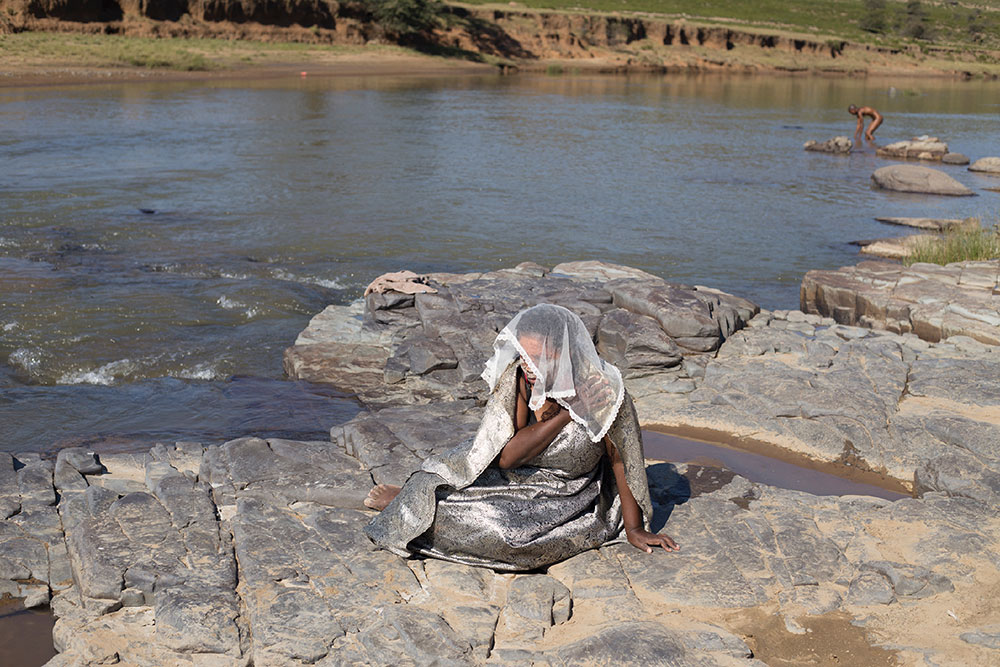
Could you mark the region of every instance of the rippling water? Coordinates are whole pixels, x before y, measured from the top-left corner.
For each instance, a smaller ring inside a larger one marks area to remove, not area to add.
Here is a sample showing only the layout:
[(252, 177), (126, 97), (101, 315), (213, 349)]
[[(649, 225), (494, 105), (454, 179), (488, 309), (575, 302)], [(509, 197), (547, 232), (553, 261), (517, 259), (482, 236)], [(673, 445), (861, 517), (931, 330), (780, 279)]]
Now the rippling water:
[(810, 268), (832, 268), (857, 261), (850, 240), (907, 233), (872, 221), (878, 215), (996, 218), (998, 194), (980, 190), (1000, 180), (944, 167), (983, 196), (957, 199), (893, 195), (869, 189), (869, 174), (882, 163), (870, 148), (845, 158), (803, 152), (803, 141), (854, 132), (848, 103), (875, 104), (885, 115), (880, 142), (933, 133), (972, 158), (1000, 154), (1000, 84), (980, 82), (700, 76), (640, 77), (457, 77), (453, 78), (325, 78), (199, 83), (146, 83), (0, 90), (0, 450), (44, 449), (76, 442), (147, 442), (180, 438), (217, 441), (251, 432), (316, 437), (358, 410), (350, 399), (323, 388), (281, 381), (281, 351), (325, 304), (349, 302), (379, 272), (400, 269), (457, 271), (592, 258), (636, 266), (676, 281), (723, 288), (772, 308), (796, 307), (801, 276)]

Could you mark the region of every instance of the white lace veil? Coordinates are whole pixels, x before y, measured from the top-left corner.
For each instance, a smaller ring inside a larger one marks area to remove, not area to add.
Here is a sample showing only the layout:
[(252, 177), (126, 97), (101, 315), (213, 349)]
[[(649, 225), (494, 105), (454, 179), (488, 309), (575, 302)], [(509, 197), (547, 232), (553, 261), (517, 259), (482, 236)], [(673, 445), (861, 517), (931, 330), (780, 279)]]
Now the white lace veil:
[(583, 322), (578, 316), (565, 308), (551, 304), (541, 304), (521, 311), (499, 333), (494, 343), (494, 353), (487, 363), (482, 375), (493, 392), (501, 376), (510, 364), (520, 357), (537, 377), (528, 404), (535, 411), (550, 397), (568, 410), (573, 420), (585, 427), (591, 440), (596, 442), (603, 438), (613, 423), (624, 398), (624, 384), (620, 371), (613, 365), (601, 359)]

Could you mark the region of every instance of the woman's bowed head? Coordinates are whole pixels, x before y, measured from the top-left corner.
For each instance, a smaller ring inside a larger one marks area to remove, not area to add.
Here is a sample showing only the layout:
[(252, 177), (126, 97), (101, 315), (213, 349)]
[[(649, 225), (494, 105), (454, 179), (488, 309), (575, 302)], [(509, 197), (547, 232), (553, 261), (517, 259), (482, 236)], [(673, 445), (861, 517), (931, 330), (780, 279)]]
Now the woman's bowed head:
[(402, 488), (379, 484), (364, 503), (383, 512), (371, 522), (366, 532), (379, 545), (402, 554), (415, 551), (439, 558), (510, 571), (538, 568), (617, 539), (623, 526), (629, 543), (650, 554), (657, 545), (668, 552), (680, 549), (670, 537), (650, 532), (646, 527), (652, 514), (638, 422), (619, 370), (601, 359), (581, 318), (563, 307), (543, 303), (520, 312), (499, 332), (483, 374), (492, 394), (475, 439), (443, 455), (429, 458)]

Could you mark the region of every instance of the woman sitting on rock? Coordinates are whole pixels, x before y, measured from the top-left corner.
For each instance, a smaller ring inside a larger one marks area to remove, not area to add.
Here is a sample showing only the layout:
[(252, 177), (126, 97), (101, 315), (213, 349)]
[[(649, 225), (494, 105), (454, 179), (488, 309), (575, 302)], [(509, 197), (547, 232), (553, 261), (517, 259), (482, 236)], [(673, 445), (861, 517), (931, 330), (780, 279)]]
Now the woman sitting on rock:
[(428, 458), (403, 486), (376, 485), (364, 504), (381, 511), (365, 529), (374, 543), (404, 557), (413, 552), (460, 563), (516, 571), (540, 568), (618, 539), (623, 528), (630, 544), (651, 554), (654, 545), (671, 552), (679, 548), (670, 537), (649, 532), (648, 527), (652, 513), (638, 421), (618, 368), (601, 360), (581, 318), (561, 306), (543, 304), (521, 311), (498, 335), (483, 375), (492, 392), (475, 438), (443, 454)]

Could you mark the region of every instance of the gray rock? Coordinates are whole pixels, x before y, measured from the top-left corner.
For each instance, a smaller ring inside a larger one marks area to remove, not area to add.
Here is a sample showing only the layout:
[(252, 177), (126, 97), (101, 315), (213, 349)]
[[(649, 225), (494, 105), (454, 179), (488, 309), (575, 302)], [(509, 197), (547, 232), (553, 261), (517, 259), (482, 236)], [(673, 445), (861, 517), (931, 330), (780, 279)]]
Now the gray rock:
[(5, 452), (0, 452), (0, 520), (6, 519), (20, 509), (20, 494), (18, 484), (18, 476), (13, 466), (14, 462), (13, 457)]
[(603, 359), (617, 366), (626, 378), (639, 377), (681, 364), (683, 357), (680, 349), (653, 318), (643, 315), (638, 315), (624, 309), (618, 308), (607, 312), (601, 320), (597, 333), (597, 349)]
[(949, 154), (948, 145), (937, 138), (923, 136), (925, 137), (915, 137), (910, 140), (895, 142), (879, 148), (876, 151), (877, 156), (886, 158), (903, 159), (912, 159), (928, 161), (942, 161), (945, 155)]
[(839, 154), (845, 154), (850, 153), (853, 147), (853, 142), (849, 137), (843, 136), (837, 136), (823, 142), (819, 142), (812, 140), (806, 141), (803, 148), (807, 151), (821, 152)]
[(876, 187), (888, 190), (924, 194), (959, 196), (972, 196), (974, 192), (943, 172), (929, 168), (913, 165), (893, 165), (877, 169), (872, 175), (872, 182)]
[(969, 157), (961, 153), (953, 152), (949, 152), (944, 154), (941, 159), (942, 163), (952, 165), (968, 165), (970, 161)]
[(691, 657), (685, 649), (681, 637), (659, 624), (648, 622), (632, 622), (599, 629), (588, 637), (558, 649), (557, 656), (566, 664), (600, 664), (633, 665), (667, 664), (674, 665), (690, 664)]
[(851, 583), (848, 591), (847, 600), (849, 604), (866, 606), (871, 605), (887, 605), (893, 603), (896, 599), (892, 584), (886, 577), (879, 573), (871, 571), (866, 571), (858, 575)]
[(65, 448), (60, 450), (57, 456), (57, 467), (59, 461), (63, 461), (82, 474), (87, 475), (99, 474), (103, 472), (104, 468), (93, 451), (89, 451), (83, 448)]
[(53, 484), (53, 471), (54, 467), (52, 461), (31, 460), (25, 461), (25, 466), (17, 471), (17, 479), (22, 507), (54, 505), (56, 500)]
[(960, 639), (969, 644), (977, 645), (992, 649), (1000, 650), (1000, 625), (992, 625), (959, 635)]
[[(536, 265), (476, 274), (433, 274), (428, 277), (438, 292), (418, 294), (412, 299), (382, 303), (369, 297), (367, 305), (331, 306), (315, 318), (285, 355), (285, 371), (293, 377), (337, 385), (356, 393), (369, 408), (415, 403), (436, 403), (471, 398), (484, 403), (489, 389), (480, 378), (483, 362), (491, 355), (494, 336), (520, 309), (543, 302), (560, 304), (580, 315), (593, 337), (603, 328), (609, 350), (618, 349), (618, 359), (630, 377), (639, 377), (678, 365), (682, 356), (716, 350), (721, 340), (743, 325), (758, 309), (753, 303), (711, 289), (676, 286), (636, 269), (596, 262), (576, 262), (559, 265), (552, 273)], [(613, 300), (622, 310), (608, 319)], [(622, 312), (629, 312), (634, 319), (626, 320)]]
[(969, 171), (993, 174), (1000, 174), (1000, 157), (986, 157), (975, 160), (968, 168)]

